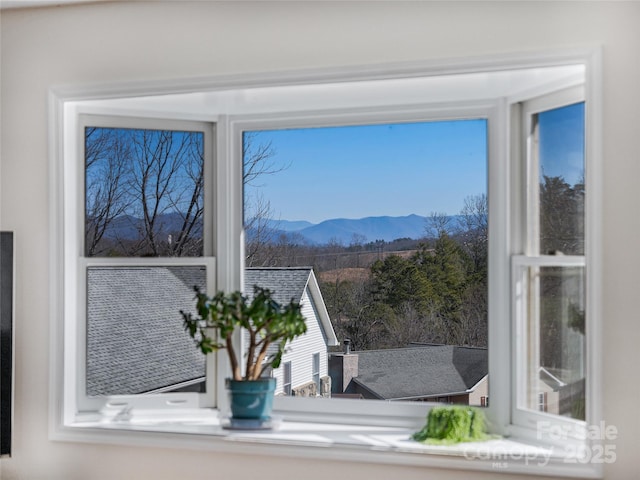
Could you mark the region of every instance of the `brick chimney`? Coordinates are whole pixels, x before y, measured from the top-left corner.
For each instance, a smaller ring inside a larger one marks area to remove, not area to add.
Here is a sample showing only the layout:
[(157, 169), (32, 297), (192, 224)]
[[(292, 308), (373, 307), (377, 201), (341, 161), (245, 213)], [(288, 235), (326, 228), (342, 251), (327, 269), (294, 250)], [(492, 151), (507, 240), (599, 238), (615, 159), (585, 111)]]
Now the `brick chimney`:
[(351, 347), (349, 338), (343, 341), (343, 353), (330, 353), (329, 358), (329, 375), (331, 378), (331, 389), (332, 395), (339, 395), (345, 393), (350, 393), (349, 387), (352, 379), (358, 376), (358, 354), (351, 353)]

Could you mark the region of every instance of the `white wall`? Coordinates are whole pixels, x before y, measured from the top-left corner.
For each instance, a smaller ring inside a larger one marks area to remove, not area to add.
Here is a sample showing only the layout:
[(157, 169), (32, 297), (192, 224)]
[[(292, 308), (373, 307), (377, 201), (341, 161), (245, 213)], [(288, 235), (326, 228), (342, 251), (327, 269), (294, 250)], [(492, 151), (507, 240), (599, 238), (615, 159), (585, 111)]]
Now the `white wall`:
[[(605, 375), (603, 388), (606, 422), (618, 426), (617, 461), (604, 469), (608, 479), (628, 479), (637, 477), (637, 438), (640, 420), (635, 403), (640, 396), (640, 378), (633, 368), (639, 364), (640, 329), (638, 319), (640, 217), (637, 213), (639, 168), (637, 137), (640, 123), (640, 2), (521, 2), (471, 3), (373, 2), (307, 2), (296, 3), (136, 2), (80, 5), (68, 7), (5, 11), (1, 15), (1, 86), (2, 129), (0, 157), (0, 228), (16, 231), (17, 246), (16, 337), (16, 403), (14, 457), (1, 460), (1, 479), (136, 479), (255, 478), (275, 479), (301, 470), (308, 479), (342, 478), (467, 479), (470, 473), (406, 467), (216, 454), (195, 451), (61, 443), (48, 441), (48, 257), (47, 90), (52, 86), (218, 74), (457, 57), (599, 45), (604, 47), (604, 322)], [(486, 480), (497, 476), (490, 473), (473, 477)]]

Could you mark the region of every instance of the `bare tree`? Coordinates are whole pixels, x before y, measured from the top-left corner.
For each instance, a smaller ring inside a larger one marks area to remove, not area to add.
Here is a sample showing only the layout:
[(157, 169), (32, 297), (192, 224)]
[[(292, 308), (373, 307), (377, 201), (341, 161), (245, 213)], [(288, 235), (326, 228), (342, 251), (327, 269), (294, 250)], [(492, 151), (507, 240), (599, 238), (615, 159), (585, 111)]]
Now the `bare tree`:
[(259, 132), (244, 132), (243, 137), (243, 185), (260, 186), (255, 183), (258, 178), (277, 173), (286, 169), (290, 165), (278, 165), (273, 158), (276, 153), (271, 141), (267, 142), (259, 142)]
[(470, 285), (465, 292), (465, 298), (459, 315), (460, 325), (460, 329), (456, 344), (482, 347), (486, 347), (488, 343), (488, 300), (487, 295), (486, 282)]
[(358, 251), (362, 250), (363, 246), (366, 242), (368, 238), (364, 235), (359, 233), (353, 233), (350, 242), (349, 247), (354, 250)]
[(129, 204), (124, 187), (131, 155), (129, 145), (120, 138), (113, 129), (94, 128), (85, 129), (85, 146), (86, 178), (85, 189), (86, 193), (85, 210), (85, 247), (86, 255), (93, 256), (100, 252), (99, 246), (105, 234), (116, 218), (124, 213)]
[(350, 339), (354, 350), (366, 350), (380, 348), (386, 345), (389, 336), (388, 325), (392, 323), (395, 315), (392, 309), (387, 305), (372, 301), (370, 293), (371, 288), (368, 281), (354, 281), (342, 280), (338, 274), (335, 281), (323, 283), (322, 288), (323, 295), (338, 338), (345, 339)]
[(461, 213), (461, 227), (467, 230), (474, 230), (479, 232), (486, 237), (488, 229), (488, 203), (486, 194), (480, 194), (468, 196), (464, 199), (464, 204)]
[(188, 147), (186, 151), (186, 161), (184, 167), (184, 175), (186, 179), (186, 188), (173, 190), (169, 196), (173, 210), (181, 216), (182, 222), (177, 237), (168, 245), (172, 256), (196, 255), (202, 252), (202, 241), (204, 210), (204, 153), (198, 138), (190, 134)]
[(464, 205), (460, 215), (459, 230), (463, 247), (472, 260), (474, 265), (474, 271), (479, 272), (486, 272), (488, 256), (488, 204), (486, 194), (467, 196), (464, 201)]
[(175, 132), (163, 130), (142, 130), (131, 132), (130, 140), (133, 148), (133, 173), (129, 187), (130, 193), (135, 199), (136, 212), (142, 219), (140, 239), (134, 250), (138, 253), (155, 256), (172, 253), (168, 247), (168, 237), (171, 233), (162, 222), (166, 213), (176, 213), (182, 216), (183, 230), (178, 232), (176, 247), (183, 252), (196, 223), (202, 221), (203, 159), (201, 134), (188, 132)]
[(389, 333), (385, 339), (384, 348), (393, 348), (404, 347), (413, 342), (424, 343), (446, 343), (439, 325), (437, 316), (433, 315), (427, 315), (423, 312), (419, 312), (411, 302), (404, 302), (397, 310), (396, 315), (390, 318), (386, 326)]
[(246, 234), (245, 251), (246, 265), (250, 267), (253, 266), (258, 266), (265, 262), (265, 256), (270, 257), (266, 253), (267, 247), (271, 242), (273, 234), (272, 217), (272, 210), (269, 201), (265, 200), (263, 196), (258, 193), (253, 198), (249, 198), (245, 193), (245, 221), (244, 225)]
[(434, 212), (436, 211), (430, 213), (429, 217), (427, 218), (425, 228), (425, 235), (432, 238), (436, 238), (440, 236), (444, 233), (449, 233), (452, 225), (451, 217), (445, 213), (441, 212)]
[(248, 186), (258, 189), (261, 185), (258, 180), (285, 170), (290, 165), (280, 165), (275, 159), (276, 151), (271, 142), (260, 142), (259, 132), (245, 132), (243, 136), (243, 183), (245, 188), (244, 203), (244, 226), (247, 237), (245, 245), (246, 265), (251, 266), (272, 266), (281, 265), (282, 258), (287, 256), (284, 250), (289, 250), (292, 242), (290, 238), (278, 231), (276, 215), (271, 206), (270, 202), (258, 191), (249, 194)]
[[(87, 128), (85, 134), (86, 188), (86, 217), (85, 230), (87, 255), (109, 255), (192, 256), (201, 254), (204, 216), (204, 154), (203, 135), (199, 132), (160, 130), (102, 128)], [(256, 185), (258, 178), (282, 171), (287, 166), (278, 166), (273, 158), (275, 152), (270, 142), (259, 142), (257, 132), (250, 132), (244, 135), (244, 184)], [(273, 215), (269, 203), (260, 198), (248, 198), (244, 209), (248, 229), (258, 232), (248, 250), (248, 258), (253, 258), (258, 250), (273, 241), (274, 235), (272, 221)]]
[(85, 133), (86, 187), (86, 255), (108, 254), (127, 255), (198, 255), (202, 248), (203, 195), (204, 181), (203, 135), (198, 132), (182, 132), (163, 130), (88, 128)]

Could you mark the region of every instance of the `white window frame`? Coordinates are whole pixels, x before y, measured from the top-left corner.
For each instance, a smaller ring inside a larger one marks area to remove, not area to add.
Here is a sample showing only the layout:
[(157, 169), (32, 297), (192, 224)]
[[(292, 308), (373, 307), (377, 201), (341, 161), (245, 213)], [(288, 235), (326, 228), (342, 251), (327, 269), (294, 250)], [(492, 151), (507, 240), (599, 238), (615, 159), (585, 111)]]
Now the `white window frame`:
[[(87, 324), (87, 272), (89, 268), (102, 266), (113, 267), (142, 267), (201, 266), (206, 268), (207, 291), (213, 294), (216, 290), (216, 266), (214, 252), (214, 226), (215, 220), (213, 195), (214, 191), (213, 172), (214, 125), (210, 122), (200, 122), (169, 119), (126, 117), (82, 113), (77, 116), (77, 149), (66, 157), (66, 187), (64, 193), (64, 202), (67, 207), (67, 219), (64, 223), (65, 229), (65, 256), (68, 268), (65, 278), (65, 311), (68, 316), (78, 320), (73, 324), (76, 330), (74, 347), (69, 346), (65, 354), (75, 351), (75, 374), (65, 377), (69, 389), (75, 390), (75, 411), (92, 413), (107, 409), (126, 411), (132, 408), (155, 408), (165, 405), (182, 408), (189, 406), (201, 408), (213, 406), (212, 402), (214, 395), (203, 393), (185, 392), (89, 397), (86, 392)], [(85, 183), (86, 173), (84, 132), (86, 127), (143, 129), (202, 132), (204, 153), (204, 201), (212, 206), (205, 209), (203, 220), (203, 255), (198, 257), (117, 257), (85, 256)], [(207, 375), (205, 382), (205, 391), (216, 392), (215, 376)], [(216, 371), (216, 356), (211, 355), (205, 360), (205, 371)]]
[[(76, 204), (82, 200), (68, 171), (77, 171), (77, 118), (80, 113), (215, 122), (215, 228), (216, 288), (224, 290), (240, 289), (243, 283), (242, 164), (241, 132), (266, 125), (305, 126), (462, 118), (478, 118), (478, 110), (489, 118), (489, 212), (491, 226), (489, 236), (491, 265), (498, 273), (490, 274), (489, 371), (491, 375), (491, 405), (486, 410), (497, 433), (535, 439), (535, 427), (518, 423), (512, 413), (512, 330), (510, 322), (511, 258), (518, 254), (523, 234), (518, 219), (524, 208), (518, 192), (523, 154), (520, 148), (520, 103), (560, 87), (551, 85), (533, 87), (528, 91), (492, 100), (430, 102), (416, 106), (405, 99), (401, 107), (390, 105), (388, 99), (371, 98), (377, 107), (348, 107), (328, 111), (318, 101), (307, 111), (296, 106), (301, 97), (292, 98), (280, 112), (267, 111), (257, 102), (259, 113), (239, 103), (238, 114), (233, 107), (234, 96), (225, 97), (217, 110), (200, 114), (186, 113), (174, 105), (163, 109), (146, 109), (141, 91), (148, 97), (195, 92), (235, 90), (276, 87), (281, 94), (298, 85), (318, 86), (317, 93), (328, 83), (335, 89), (345, 82), (372, 82), (408, 78), (435, 78), (445, 75), (481, 75), (491, 72), (575, 64), (585, 65), (587, 112), (586, 146), (587, 178), (587, 244), (586, 261), (590, 272), (587, 284), (589, 345), (587, 398), (591, 407), (587, 414), (587, 424), (596, 425), (601, 418), (600, 290), (600, 234), (602, 101), (601, 96), (601, 52), (597, 48), (576, 51), (494, 57), (482, 59), (393, 65), (261, 75), (245, 75), (165, 82), (147, 82), (95, 87), (54, 88), (50, 91), (51, 195), (50, 209), (51, 247), (51, 376), (51, 438), (60, 440), (101, 441), (111, 438), (136, 444), (158, 444), (162, 429), (133, 441), (125, 434), (113, 433), (120, 427), (109, 424), (108, 432), (84, 428), (87, 416), (102, 419), (104, 412), (92, 411), (80, 416), (75, 399), (78, 356), (77, 347), (78, 329), (73, 282), (66, 281), (78, 248), (69, 238), (65, 218), (73, 218)], [(276, 410), (290, 420), (310, 419), (327, 424), (331, 422), (413, 428), (424, 423), (424, 415), (432, 405), (334, 399), (276, 398)], [(225, 357), (217, 354), (214, 401), (221, 412), (227, 407), (224, 392), (219, 387), (227, 371)], [(423, 456), (403, 457), (403, 463), (430, 464)], [(150, 418), (161, 417), (174, 406), (167, 402)], [(579, 472), (598, 476), (598, 466), (585, 465)], [(573, 468), (558, 470), (558, 474), (576, 474)], [(385, 461), (375, 454), (366, 457), (372, 461)], [(176, 439), (164, 434), (169, 446)]]
[[(439, 104), (417, 105), (323, 111), (303, 111), (263, 114), (231, 115), (226, 118), (232, 146), (231, 151), (234, 164), (242, 164), (242, 140), (244, 132), (260, 130), (421, 122), (482, 119), (487, 120), (487, 189), (492, 192), (489, 204), (489, 256), (494, 259), (489, 266), (489, 318), (508, 318), (508, 305), (500, 305), (500, 291), (508, 292), (509, 272), (509, 259), (503, 244), (507, 236), (507, 160), (499, 134), (500, 126), (506, 124), (506, 108), (503, 102), (494, 100), (477, 102), (450, 102)], [(306, 421), (316, 421), (320, 413), (326, 422), (341, 423), (348, 417), (350, 422), (370, 424), (390, 424), (408, 426), (422, 422), (431, 406), (422, 402), (382, 402), (374, 400), (330, 399), (293, 398), (284, 396), (275, 398), (274, 409), (281, 416)], [(509, 407), (509, 380), (508, 375), (489, 381), (496, 401), (485, 411), (502, 434), (508, 422), (508, 414), (503, 414)], [(508, 356), (508, 349), (496, 356)], [(236, 178), (236, 185), (241, 185), (241, 178)], [(492, 330), (490, 326), (489, 343), (491, 343)], [(239, 260), (243, 263), (244, 253)]]
[[(530, 338), (531, 332), (527, 331), (527, 320), (526, 303), (522, 297), (527, 293), (525, 277), (524, 273), (531, 267), (586, 267), (586, 262), (584, 256), (536, 256), (514, 255), (512, 259), (513, 293), (513, 317), (515, 322), (514, 329), (513, 375), (512, 406), (512, 412), (514, 424), (529, 429), (539, 437), (542, 433), (539, 429), (540, 422), (551, 422), (557, 425), (567, 434), (566, 442), (579, 437), (587, 426), (588, 422), (550, 414), (540, 415), (538, 411), (520, 406), (527, 393), (527, 382), (526, 366), (538, 366), (540, 361), (533, 361), (525, 356), (528, 349), (526, 343)], [(592, 382), (591, 377), (587, 368), (586, 377), (588, 387)], [(592, 409), (591, 405), (587, 404), (587, 409)], [(536, 338), (540, 338), (538, 333)], [(536, 354), (540, 353), (536, 349)], [(586, 392), (588, 402), (589, 397)], [(587, 331), (587, 335), (591, 332)]]
[[(512, 422), (511, 430), (522, 436), (552, 443), (557, 441), (579, 445), (584, 441), (583, 434), (588, 425), (594, 425), (600, 408), (599, 399), (600, 367), (594, 360), (599, 357), (598, 340), (593, 338), (599, 330), (599, 281), (593, 273), (599, 271), (599, 217), (594, 209), (599, 209), (600, 193), (598, 180), (594, 178), (600, 167), (593, 159), (595, 152), (593, 143), (598, 141), (588, 135), (593, 129), (594, 119), (589, 116), (594, 110), (584, 86), (580, 85), (525, 99), (514, 106), (512, 122), (521, 141), (515, 142), (520, 150), (520, 155), (514, 155), (518, 162), (516, 182), (523, 186), (511, 201), (520, 207), (514, 210), (513, 224), (518, 233), (514, 238), (511, 274), (513, 331), (512, 378), (511, 400)], [(525, 358), (526, 342), (531, 335), (526, 326), (526, 314), (521, 296), (526, 283), (522, 273), (529, 267), (584, 267), (586, 272), (586, 349), (587, 353), (586, 376), (586, 420), (582, 421), (521, 407), (518, 403), (526, 394), (524, 364), (534, 364), (531, 359)], [(539, 252), (539, 160), (530, 135), (533, 116), (546, 111), (574, 104), (585, 101), (585, 250), (584, 255), (546, 255)], [(552, 424), (563, 432), (560, 439), (547, 429), (539, 426)]]

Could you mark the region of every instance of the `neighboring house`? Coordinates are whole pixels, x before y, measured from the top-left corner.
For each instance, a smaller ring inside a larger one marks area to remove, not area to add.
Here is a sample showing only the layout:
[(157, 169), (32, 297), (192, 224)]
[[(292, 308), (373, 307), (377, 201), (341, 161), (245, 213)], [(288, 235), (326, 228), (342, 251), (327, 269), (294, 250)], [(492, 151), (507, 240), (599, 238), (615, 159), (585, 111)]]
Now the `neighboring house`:
[(537, 410), (560, 415), (569, 415), (575, 418), (579, 418), (584, 415), (585, 382), (584, 377), (577, 376), (574, 371), (543, 367), (539, 367), (539, 379), (536, 394), (536, 399)]
[(427, 401), (467, 404), (480, 406), (488, 404), (488, 357), (486, 348), (466, 347), (447, 345), (432, 345), (412, 345), (406, 348), (364, 351), (349, 353), (331, 354), (330, 367), (333, 389), (332, 396), (358, 396), (371, 399)]
[[(246, 268), (244, 283), (247, 297), (252, 298), (255, 285), (271, 290), (276, 301), (282, 304), (286, 304), (293, 300), (302, 304), (302, 312), (307, 320), (307, 332), (289, 343), (283, 356), (281, 366), (270, 373), (277, 379), (276, 395), (314, 396), (319, 395), (330, 396), (327, 347), (339, 345), (330, 320), (318, 283), (311, 267), (291, 267), (289, 268)], [(276, 346), (270, 351), (275, 352)]]
[[(201, 391), (204, 387), (205, 359), (184, 329), (180, 310), (193, 312), (195, 308), (195, 295), (193, 287), (205, 288), (205, 272), (203, 267), (176, 266), (157, 267), (92, 267), (89, 271), (90, 278), (87, 302), (87, 392), (89, 396), (138, 394), (185, 390)], [(321, 394), (321, 380), (328, 383), (327, 346), (338, 344), (312, 268), (286, 268), (282, 269), (247, 269), (245, 273), (246, 294), (251, 298), (255, 284), (272, 290), (278, 303), (288, 303), (292, 298), (302, 304), (302, 311), (307, 319), (307, 333), (290, 344), (283, 358), (282, 367), (272, 373), (278, 380), (278, 393), (284, 393), (285, 369), (288, 374), (287, 383), (290, 394), (311, 395)]]
[(535, 399), (537, 410), (557, 414), (559, 413), (559, 391), (567, 384), (564, 382), (546, 368), (544, 367), (539, 367), (539, 373), (538, 386), (537, 391), (533, 393), (537, 395)]

